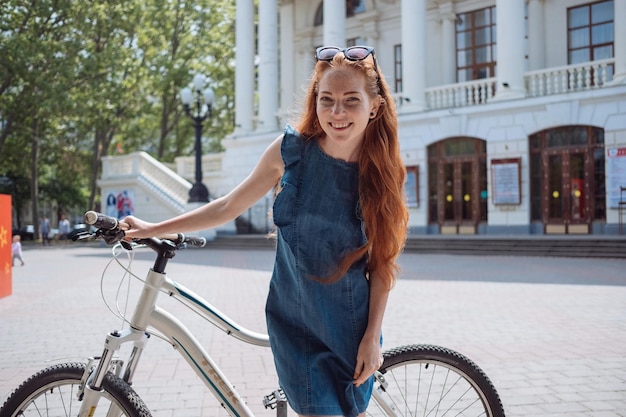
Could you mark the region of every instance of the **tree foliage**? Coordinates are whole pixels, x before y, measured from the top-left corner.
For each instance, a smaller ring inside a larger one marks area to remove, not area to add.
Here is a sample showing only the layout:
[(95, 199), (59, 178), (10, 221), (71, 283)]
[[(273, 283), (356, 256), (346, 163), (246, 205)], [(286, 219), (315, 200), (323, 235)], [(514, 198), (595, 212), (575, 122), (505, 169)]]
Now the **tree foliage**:
[(214, 115), (205, 125), (204, 152), (220, 149), (219, 140), (233, 130), (234, 96), (234, 0), (92, 0), (79, 2), (71, 0), (4, 0), (0, 5), (0, 157), (0, 183), (14, 195), (15, 208), (27, 200), (32, 201), (32, 213), (40, 213), (37, 204), (42, 194), (57, 201), (61, 211), (77, 206), (83, 209), (97, 207), (99, 194), (96, 185), (102, 156), (144, 150), (152, 153), (158, 160), (172, 161), (176, 156), (193, 154), (193, 126), (184, 115), (178, 92), (190, 83), (194, 73), (200, 72), (209, 77), (217, 98)]

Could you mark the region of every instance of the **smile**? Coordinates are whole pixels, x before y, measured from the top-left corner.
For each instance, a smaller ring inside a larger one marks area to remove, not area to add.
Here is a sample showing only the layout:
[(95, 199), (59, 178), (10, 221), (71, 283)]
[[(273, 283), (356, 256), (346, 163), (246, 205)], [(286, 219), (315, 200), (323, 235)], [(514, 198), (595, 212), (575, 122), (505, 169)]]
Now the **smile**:
[(351, 124), (352, 123), (345, 122), (343, 123), (330, 123), (331, 127), (335, 128), (336, 129), (344, 129), (350, 126)]

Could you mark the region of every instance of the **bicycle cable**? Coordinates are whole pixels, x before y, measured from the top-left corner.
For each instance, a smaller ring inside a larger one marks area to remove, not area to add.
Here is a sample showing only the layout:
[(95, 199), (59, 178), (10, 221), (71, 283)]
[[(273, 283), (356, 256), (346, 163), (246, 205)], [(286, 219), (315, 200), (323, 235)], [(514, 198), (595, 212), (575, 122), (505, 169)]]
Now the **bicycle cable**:
[[(109, 311), (116, 317), (122, 320), (122, 327), (126, 324), (130, 325), (130, 320), (127, 319), (127, 311), (130, 295), (131, 277), (146, 285), (146, 281), (138, 275), (132, 272), (132, 264), (134, 260), (135, 252), (124, 248), (122, 244), (118, 242), (111, 247), (112, 257), (105, 266), (101, 276), (100, 285), (101, 298)], [(121, 279), (116, 291), (115, 298), (115, 309), (107, 299), (104, 288), (104, 284), (106, 273), (114, 262), (124, 271)], [(151, 329), (146, 329), (145, 332), (170, 344), (171, 342), (167, 337), (156, 331)], [(121, 292), (124, 282), (127, 282), (127, 289), (124, 310), (121, 309), (119, 300), (122, 296)], [(123, 263), (120, 257), (124, 251), (127, 256), (127, 264)], [(145, 245), (136, 245), (133, 249), (138, 249), (146, 247)], [(163, 289), (159, 289), (161, 292), (166, 293)]]
[[(126, 318), (126, 311), (122, 312), (119, 306), (119, 300), (121, 288), (128, 275), (133, 273), (131, 272), (130, 267), (132, 260), (129, 255), (129, 265), (127, 266), (122, 264), (119, 258), (119, 254), (117, 252), (118, 245), (114, 245), (111, 250), (113, 256), (106, 265), (102, 273), (100, 283), (100, 291), (102, 300), (109, 311), (116, 317), (120, 318), (122, 321), (122, 326), (129, 321)], [(114, 261), (125, 271), (119, 284), (115, 296), (115, 309), (107, 299), (107, 297), (105, 293), (104, 284), (107, 272), (113, 263)], [(128, 301), (128, 295), (127, 298), (127, 303)]]

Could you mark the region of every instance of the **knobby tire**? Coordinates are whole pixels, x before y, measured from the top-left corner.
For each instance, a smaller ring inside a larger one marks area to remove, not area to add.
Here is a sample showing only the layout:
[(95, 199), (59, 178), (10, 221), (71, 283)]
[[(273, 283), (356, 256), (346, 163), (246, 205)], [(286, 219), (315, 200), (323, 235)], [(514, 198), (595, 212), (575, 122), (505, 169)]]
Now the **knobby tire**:
[[(81, 403), (77, 395), (81, 379), (84, 373), (86, 365), (82, 363), (65, 363), (51, 366), (38, 372), (26, 380), (9, 396), (0, 410), (0, 417), (38, 417), (42, 416), (53, 417), (75, 417), (78, 413)], [(97, 409), (93, 417), (106, 416), (110, 407), (105, 400), (119, 408), (117, 415), (129, 417), (151, 417), (149, 410), (134, 390), (125, 381), (110, 373), (106, 373), (102, 388), (102, 397), (99, 401)]]
[[(377, 381), (373, 387), (381, 394), (386, 405), (391, 408), (396, 416), (403, 417), (428, 416), (432, 417), (451, 416), (469, 416), (504, 417), (504, 412), (500, 398), (494, 386), (488, 377), (473, 361), (461, 354), (450, 349), (429, 345), (411, 345), (397, 348), (384, 352), (384, 362), (380, 370), (385, 381), (383, 386)], [(367, 411), (368, 416), (375, 417), (388, 415), (380, 404), (372, 400)]]

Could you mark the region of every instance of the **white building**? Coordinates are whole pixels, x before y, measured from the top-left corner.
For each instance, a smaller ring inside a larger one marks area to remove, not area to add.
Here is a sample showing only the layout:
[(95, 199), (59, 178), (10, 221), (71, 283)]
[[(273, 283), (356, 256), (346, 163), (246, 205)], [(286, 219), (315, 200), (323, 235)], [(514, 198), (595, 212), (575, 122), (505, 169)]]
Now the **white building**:
[[(258, 8), (258, 46), (255, 52), (254, 0), (237, 0), (236, 132), (223, 141), (224, 154), (205, 156), (204, 180), (214, 197), (225, 194), (249, 173), (263, 150), (281, 131), (296, 106), (314, 64), (314, 48), (323, 45), (349, 46), (361, 43), (375, 47), (376, 60), (396, 94), (402, 154), (409, 173), (406, 186), (412, 234), (617, 234), (619, 215), (620, 187), (626, 187), (626, 0), (324, 0), (260, 0)], [(138, 155), (105, 159), (102, 181), (103, 199), (126, 188), (133, 193), (137, 215), (156, 220), (187, 209), (184, 202), (188, 189), (169, 179), (165, 188), (158, 178), (171, 178), (171, 173), (152, 168), (144, 173), (139, 166), (159, 166)], [(272, 200), (269, 194), (249, 217), (262, 229)], [(177, 172), (185, 178), (193, 179), (193, 158), (179, 158)], [(255, 81), (255, 61), (259, 72)]]

